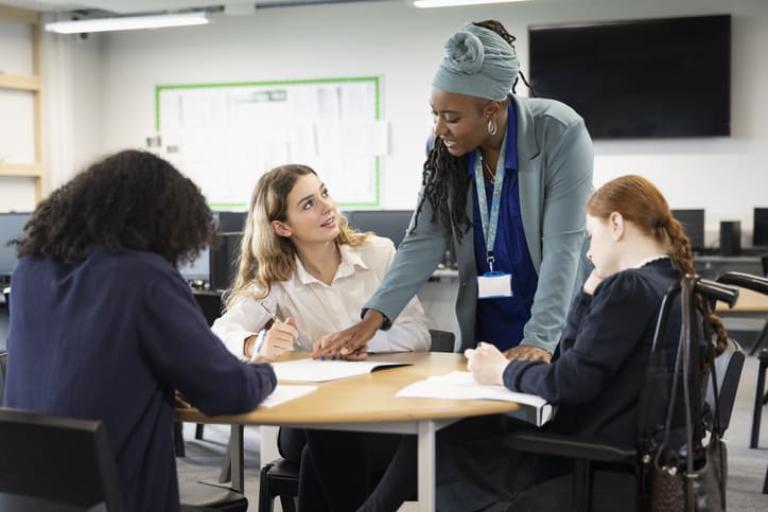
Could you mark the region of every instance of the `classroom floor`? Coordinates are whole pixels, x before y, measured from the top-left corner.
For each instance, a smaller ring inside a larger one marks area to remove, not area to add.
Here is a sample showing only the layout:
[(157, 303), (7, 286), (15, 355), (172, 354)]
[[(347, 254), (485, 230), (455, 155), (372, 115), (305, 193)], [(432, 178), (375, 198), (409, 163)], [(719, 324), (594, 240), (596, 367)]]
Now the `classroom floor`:
[[(768, 462), (768, 407), (764, 407), (761, 437), (758, 449), (748, 449), (752, 415), (752, 411), (756, 382), (757, 361), (756, 357), (748, 357), (744, 366), (730, 427), (727, 434), (729, 466), (727, 501), (729, 510), (743, 512), (763, 512), (768, 510), (768, 495), (760, 494)], [(194, 424), (185, 424), (185, 433), (187, 456), (177, 460), (180, 479), (217, 481), (229, 431), (229, 427), (217, 426), (206, 426), (204, 440), (194, 440)], [(246, 494), (250, 503), (249, 510), (256, 511), (258, 507), (259, 467), (259, 429), (255, 427), (245, 428), (245, 448)], [(281, 510), (276, 500), (275, 512)]]

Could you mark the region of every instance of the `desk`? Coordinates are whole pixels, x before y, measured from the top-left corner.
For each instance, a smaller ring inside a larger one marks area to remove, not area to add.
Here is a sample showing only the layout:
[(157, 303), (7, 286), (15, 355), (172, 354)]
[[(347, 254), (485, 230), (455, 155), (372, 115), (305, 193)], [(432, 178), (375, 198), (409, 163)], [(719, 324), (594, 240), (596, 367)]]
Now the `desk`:
[(717, 303), (716, 312), (723, 314), (768, 314), (768, 296), (748, 289), (739, 288), (739, 295), (738, 300), (734, 307), (730, 308), (725, 304), (721, 302)]
[[(437, 431), (465, 417), (478, 416), (512, 412), (521, 408), (519, 404), (507, 402), (395, 398), (395, 393), (404, 386), (433, 375), (441, 375), (457, 370), (467, 370), (463, 355), (442, 353), (401, 353), (370, 356), (372, 361), (379, 357), (383, 360), (409, 362), (412, 366), (379, 370), (367, 375), (318, 384), (318, 389), (312, 393), (270, 409), (257, 409), (244, 415), (208, 417), (193, 409), (177, 409), (177, 419), (192, 422), (243, 425), (268, 425), (367, 432), (413, 434), (418, 435), (419, 509), (432, 512), (435, 508), (435, 436)], [(232, 441), (232, 484), (235, 489), (243, 490), (242, 447)], [(290, 354), (289, 359), (304, 358), (306, 354)]]

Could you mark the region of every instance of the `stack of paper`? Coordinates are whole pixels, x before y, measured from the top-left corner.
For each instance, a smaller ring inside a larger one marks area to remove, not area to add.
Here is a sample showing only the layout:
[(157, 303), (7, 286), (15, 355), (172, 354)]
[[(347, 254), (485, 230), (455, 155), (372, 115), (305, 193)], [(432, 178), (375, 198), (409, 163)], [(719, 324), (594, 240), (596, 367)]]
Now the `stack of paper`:
[(508, 401), (530, 406), (537, 410), (537, 424), (540, 425), (549, 420), (552, 410), (551, 406), (542, 398), (536, 395), (513, 392), (501, 385), (482, 385), (477, 383), (470, 372), (455, 371), (441, 376), (435, 376), (414, 383), (401, 389), (397, 394), (397, 397), (472, 400), (495, 400)]
[(386, 366), (404, 366), (408, 363), (397, 362), (371, 361), (334, 361), (306, 359), (301, 360), (273, 363), (272, 366), (276, 374), (278, 381), (321, 382), (335, 380), (369, 373), (377, 367)]
[(277, 385), (273, 392), (258, 406), (261, 407), (270, 408), (281, 404), (308, 394), (316, 390), (318, 386), (284, 385)]

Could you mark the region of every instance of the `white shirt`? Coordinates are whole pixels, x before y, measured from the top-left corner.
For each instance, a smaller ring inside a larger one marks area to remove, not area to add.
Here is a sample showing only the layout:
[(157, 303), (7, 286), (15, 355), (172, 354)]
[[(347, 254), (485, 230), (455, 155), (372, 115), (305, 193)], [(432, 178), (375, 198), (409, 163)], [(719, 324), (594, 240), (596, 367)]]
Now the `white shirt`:
[[(288, 281), (274, 283), (270, 293), (263, 301), (265, 306), (283, 320), (291, 316), (295, 319), (300, 336), (295, 345), (296, 350), (311, 351), (313, 342), (322, 336), (347, 328), (360, 321), (362, 306), (377, 289), (394, 258), (395, 250), (393, 243), (388, 239), (371, 236), (359, 247), (340, 245), (341, 262), (330, 285), (321, 282), (308, 272), (297, 257), (296, 270)], [(403, 310), (388, 331), (379, 330), (368, 344), (368, 351), (373, 352), (404, 351), (428, 351), (431, 343), (425, 314), (418, 300), (415, 296)], [(246, 339), (258, 333), (271, 319), (258, 300), (245, 296), (214, 322), (212, 329), (232, 353), (241, 358), (244, 356), (244, 343)]]

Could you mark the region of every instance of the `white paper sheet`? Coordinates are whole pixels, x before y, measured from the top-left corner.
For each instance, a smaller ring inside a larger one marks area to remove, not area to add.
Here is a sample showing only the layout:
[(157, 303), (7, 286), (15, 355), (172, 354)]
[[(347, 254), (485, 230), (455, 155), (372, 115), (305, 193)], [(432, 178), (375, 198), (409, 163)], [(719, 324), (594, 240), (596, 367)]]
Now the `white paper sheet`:
[(310, 393), (316, 390), (318, 386), (304, 385), (282, 385), (278, 384), (274, 390), (259, 406), (260, 407), (270, 408), (300, 397)]
[(536, 395), (513, 392), (503, 386), (495, 385), (483, 385), (476, 383), (470, 372), (455, 371), (441, 376), (434, 376), (414, 383), (401, 389), (396, 395), (397, 397), (416, 398), (475, 400), (497, 400), (514, 402), (536, 408), (538, 420), (537, 424), (541, 425), (547, 421), (551, 415), (551, 406), (542, 398)]
[(273, 363), (273, 368), (277, 376), (278, 381), (321, 382), (335, 380), (369, 373), (375, 368), (382, 366), (402, 366), (406, 364), (400, 362), (368, 361), (334, 361), (307, 359), (294, 361)]

